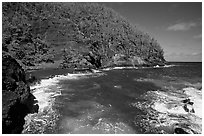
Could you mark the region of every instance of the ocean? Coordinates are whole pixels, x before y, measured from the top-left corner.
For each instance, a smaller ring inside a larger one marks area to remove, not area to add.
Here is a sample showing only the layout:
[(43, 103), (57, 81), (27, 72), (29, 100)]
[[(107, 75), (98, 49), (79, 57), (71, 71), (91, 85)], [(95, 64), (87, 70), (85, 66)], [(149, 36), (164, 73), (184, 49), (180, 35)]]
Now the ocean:
[(158, 66), (145, 68), (129, 67), (121, 67), (109, 68), (98, 71), (96, 69), (94, 73), (79, 73), (73, 74), (69, 73), (69, 70), (42, 70), (30, 72), (34, 75), (37, 75), (40, 79), (40, 81), (30, 86), (31, 91), (38, 101), (39, 107), (39, 112), (34, 114), (30, 114), (25, 117), (26, 122), (22, 133), (27, 134), (68, 134), (127, 134), (162, 134), (185, 133), (199, 134), (202, 133), (202, 63), (182, 63), (177, 62), (161, 67)]

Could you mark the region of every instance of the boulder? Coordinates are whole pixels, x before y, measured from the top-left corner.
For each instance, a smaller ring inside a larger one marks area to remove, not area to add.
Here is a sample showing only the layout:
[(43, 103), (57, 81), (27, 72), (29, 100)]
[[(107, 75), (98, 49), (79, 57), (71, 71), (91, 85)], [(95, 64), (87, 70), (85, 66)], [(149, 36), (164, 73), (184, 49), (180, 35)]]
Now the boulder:
[(28, 114), (37, 112), (39, 107), (36, 103), (35, 97), (30, 93), (30, 89), (26, 81), (25, 74), (24, 70), (22, 68), (17, 61), (6, 52), (2, 52), (2, 133), (6, 134), (11, 133), (19, 133), (23, 130), (23, 126), (25, 122), (24, 117)]

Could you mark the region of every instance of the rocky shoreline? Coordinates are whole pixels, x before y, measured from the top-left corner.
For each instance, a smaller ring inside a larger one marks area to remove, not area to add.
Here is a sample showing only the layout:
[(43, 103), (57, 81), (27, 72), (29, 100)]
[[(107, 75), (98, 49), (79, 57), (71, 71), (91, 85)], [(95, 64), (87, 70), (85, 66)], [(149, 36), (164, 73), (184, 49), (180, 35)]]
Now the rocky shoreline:
[(30, 88), (26, 82), (25, 73), (24, 71), (17, 61), (7, 53), (6, 52), (2, 52), (2, 133), (5, 134), (10, 134), (8, 133), (14, 134), (21, 133), (22, 129), (23, 131), (23, 126), (25, 122), (24, 118), (27, 114), (32, 113), (38, 112), (38, 106), (36, 103), (35, 97), (30, 93)]
[[(39, 109), (39, 106), (35, 103), (37, 103), (35, 96), (31, 94), (29, 85), (41, 80), (45, 77), (49, 78), (55, 75), (62, 75), (66, 73), (71, 73), (75, 74), (82, 73), (97, 73), (101, 71), (106, 71), (106, 69), (123, 68), (129, 68), (126, 66), (127, 67), (122, 66), (118, 67), (111, 67), (100, 69), (86, 69), (88, 68), (80, 69), (60, 69), (62, 70), (51, 68), (53, 69), (44, 69), (28, 70), (25, 72), (18, 62), (11, 56), (7, 53), (3, 51), (2, 71), (3, 69), (3, 84), (2, 97), (3, 101), (2, 112), (3, 131), (1, 131), (5, 134), (12, 133), (21, 133), (23, 129), (25, 122), (24, 118), (29, 114), (32, 113), (37, 113)], [(186, 99), (182, 99), (180, 102), (182, 103), (181, 109), (185, 112), (191, 114), (195, 114), (196, 111), (197, 113), (196, 105), (193, 98), (187, 98)], [(185, 129), (178, 126), (174, 129), (175, 133), (190, 133)], [(202, 89), (201, 85), (196, 84), (195, 87), (199, 89), (199, 90)], [(163, 66), (159, 64), (155, 66), (150, 66), (153, 67), (161, 67)], [(137, 66), (137, 68), (144, 68), (144, 66)], [(129, 66), (130, 68), (134, 68), (133, 66)]]
[[(56, 75), (61, 75), (69, 73), (73, 74), (86, 73), (95, 73), (99, 72), (104, 71), (115, 69), (122, 69), (127, 68), (127, 69), (150, 68), (157, 68), (161, 67), (172, 66), (167, 62), (163, 62), (165, 63), (155, 63), (154, 65), (149, 64), (135, 65), (135, 66), (128, 64), (130, 65), (115, 65), (107, 67), (102, 67), (97, 69), (91, 68), (59, 68), (59, 67), (55, 65), (55, 67), (50, 68), (48, 65), (48, 68), (45, 64), (44, 67), (27, 67), (26, 70), (26, 81), (30, 84), (36, 83), (37, 82), (44, 78), (49, 78)], [(60, 69), (60, 73), (59, 71)]]
[[(23, 130), (23, 126), (25, 122), (24, 118), (27, 114), (32, 113), (38, 112), (39, 106), (35, 103), (37, 103), (37, 101), (33, 95), (34, 94), (31, 94), (29, 85), (30, 85), (41, 80), (40, 73), (41, 73), (45, 70), (49, 69), (45, 66), (42, 68), (32, 69), (34, 68), (29, 68), (24, 71), (24, 69), (22, 65), (8, 53), (6, 52), (2, 52), (3, 63), (2, 64), (2, 78), (3, 82), (2, 97), (3, 101), (2, 106), (2, 114), (3, 130), (2, 132), (6, 134), (11, 133), (19, 133)], [(68, 73), (93, 73), (105, 69), (108, 69), (106, 68), (95, 69), (87, 68), (73, 69), (75, 68), (69, 69), (62, 69), (60, 68), (62, 72), (57, 74)], [(51, 72), (45, 73), (43, 75), (48, 77), (53, 76), (58, 73), (53, 73), (53, 70), (59, 71), (59, 68), (50, 68), (50, 71)], [(151, 67), (151, 65), (145, 65), (141, 64), (143, 65), (138, 65), (135, 67)], [(118, 67), (118, 65), (111, 66), (113, 67), (107, 67), (110, 68), (114, 68), (114, 66), (115, 66)], [(157, 64), (158, 66), (162, 66), (163, 65)], [(124, 67), (124, 65), (119, 65), (120, 66)]]

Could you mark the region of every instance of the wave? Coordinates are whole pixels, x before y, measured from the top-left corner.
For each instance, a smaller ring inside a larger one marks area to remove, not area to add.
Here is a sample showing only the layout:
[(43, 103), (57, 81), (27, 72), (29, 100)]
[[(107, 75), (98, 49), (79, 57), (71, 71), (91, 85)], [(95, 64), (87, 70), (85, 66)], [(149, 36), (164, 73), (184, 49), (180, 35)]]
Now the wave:
[(104, 71), (115, 70), (128, 69), (138, 69), (138, 67), (128, 66), (130, 67), (113, 67), (101, 69)]
[(199, 117), (202, 118), (202, 91), (192, 87), (187, 87), (189, 88), (185, 88), (183, 89), (185, 93), (188, 97), (194, 104), (193, 103), (193, 107), (195, 111), (195, 112), (194, 114)]
[(39, 108), (39, 109), (38, 113), (32, 114), (27, 115), (25, 118), (26, 123), (25, 123), (23, 132), (21, 133), (45, 133), (45, 130), (50, 128), (54, 126), (55, 125), (55, 121), (57, 120), (59, 116), (57, 112), (53, 107), (55, 101), (55, 97), (61, 95), (61, 88), (58, 84), (60, 78), (59, 77), (55, 77), (53, 78), (45, 79), (41, 80), (41, 82), (34, 85), (30, 87), (32, 90), (33, 95), (35, 96), (38, 102)]
[(136, 67), (132, 66), (124, 67), (113, 67), (101, 69), (104, 71), (116, 70), (127, 69), (143, 69), (156, 68), (167, 68), (177, 66), (179, 65), (166, 65), (162, 66), (156, 65), (157, 66), (149, 67)]
[(104, 74), (102, 73), (89, 73), (71, 74), (69, 73), (65, 75), (57, 75), (53, 77), (47, 79), (43, 79), (38, 83), (34, 85), (30, 86), (30, 88), (37, 101), (38, 101), (39, 109), (38, 113), (26, 115), (25, 120), (24, 130), (21, 132), (25, 134), (28, 133), (39, 133), (54, 132), (54, 129), (53, 129), (56, 125), (56, 121), (58, 120), (60, 115), (54, 106), (56, 97), (62, 95), (61, 91), (63, 90), (62, 86), (58, 83), (63, 80), (77, 80), (85, 78), (88, 78), (89, 76), (94, 77), (100, 76)]
[(94, 69), (92, 69), (92, 72), (95, 73), (101, 73), (102, 71)]
[(162, 66), (156, 65), (157, 66), (153, 66), (153, 68), (167, 68), (177, 66), (179, 65), (166, 65)]
[(147, 112), (147, 116), (143, 118), (143, 123), (149, 123), (153, 130), (154, 129), (162, 129), (161, 133), (192, 133), (192, 134), (196, 133), (201, 134), (202, 132), (202, 94), (201, 96), (202, 91), (192, 87), (187, 87), (189, 88), (184, 88), (181, 90), (171, 91), (167, 92), (161, 91), (150, 91), (143, 96), (146, 100), (145, 102), (141, 102), (131, 103), (131, 106), (135, 107)]

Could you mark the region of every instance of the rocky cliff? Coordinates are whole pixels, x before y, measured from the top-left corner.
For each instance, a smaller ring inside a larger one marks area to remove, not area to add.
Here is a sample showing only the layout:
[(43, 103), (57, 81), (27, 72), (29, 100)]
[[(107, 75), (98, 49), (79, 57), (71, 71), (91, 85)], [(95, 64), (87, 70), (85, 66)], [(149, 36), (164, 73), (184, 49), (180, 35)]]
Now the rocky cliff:
[(5, 133), (21, 133), (24, 123), (25, 123), (24, 118), (27, 114), (37, 112), (38, 110), (38, 106), (36, 103), (35, 97), (30, 93), (30, 89), (26, 82), (25, 77), (25, 73), (24, 71), (17, 61), (7, 53), (6, 52), (2, 52), (2, 132)]

